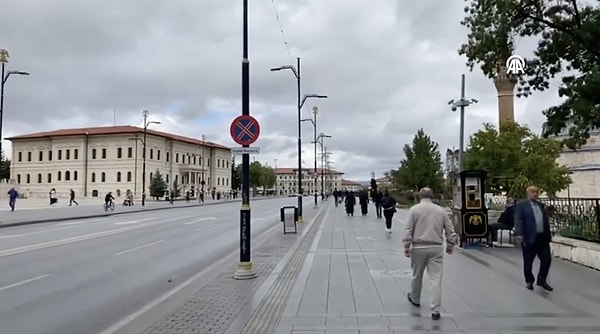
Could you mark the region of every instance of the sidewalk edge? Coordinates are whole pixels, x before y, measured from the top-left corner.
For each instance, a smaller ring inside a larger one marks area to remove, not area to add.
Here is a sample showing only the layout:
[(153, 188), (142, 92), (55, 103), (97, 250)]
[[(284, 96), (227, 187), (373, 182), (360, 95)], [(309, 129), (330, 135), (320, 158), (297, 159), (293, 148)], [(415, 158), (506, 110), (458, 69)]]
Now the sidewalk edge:
[[(8, 227), (13, 227), (45, 223), (69, 221), (85, 219), (100, 218), (135, 213), (173, 209), (190, 208), (217, 205), (236, 202), (241, 202), (241, 200), (235, 200), (233, 201), (227, 201), (207, 203), (195, 204), (188, 205), (184, 206), (169, 206), (153, 208), (141, 209), (136, 209), (131, 211), (121, 212), (101, 213), (89, 215), (81, 216), (75, 216), (60, 218), (41, 219), (22, 222), (6, 223), (0, 225), (0, 229)], [(273, 198), (259, 198), (257, 199), (252, 199), (252, 201), (257, 201), (271, 199)]]

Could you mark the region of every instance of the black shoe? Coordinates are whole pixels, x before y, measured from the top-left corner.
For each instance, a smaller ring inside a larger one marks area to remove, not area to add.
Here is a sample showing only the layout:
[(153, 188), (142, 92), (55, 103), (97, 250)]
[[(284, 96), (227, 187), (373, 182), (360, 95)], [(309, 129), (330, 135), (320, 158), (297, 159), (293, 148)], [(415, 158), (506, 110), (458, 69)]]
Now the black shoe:
[(431, 314), (432, 320), (440, 320), (441, 315), (439, 314), (441, 313), (433, 313)]
[(527, 283), (526, 286), (527, 289), (532, 290), (533, 290), (533, 283)]
[(412, 298), (409, 292), (407, 295), (408, 300), (412, 305), (416, 307), (420, 307), (420, 304), (415, 302)]
[(549, 285), (546, 283), (538, 283), (537, 285), (548, 291), (553, 291), (553, 288)]

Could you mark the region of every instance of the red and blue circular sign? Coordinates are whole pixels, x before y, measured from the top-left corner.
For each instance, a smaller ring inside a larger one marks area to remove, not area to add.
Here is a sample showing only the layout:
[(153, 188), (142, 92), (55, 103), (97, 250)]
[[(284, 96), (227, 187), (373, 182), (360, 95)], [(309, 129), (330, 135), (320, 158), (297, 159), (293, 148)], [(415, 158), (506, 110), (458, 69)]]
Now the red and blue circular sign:
[(231, 124), (230, 129), (230, 133), (233, 140), (238, 144), (243, 146), (250, 145), (256, 141), (259, 137), (260, 133), (260, 126), (258, 121), (253, 117), (249, 115), (242, 115), (235, 118)]

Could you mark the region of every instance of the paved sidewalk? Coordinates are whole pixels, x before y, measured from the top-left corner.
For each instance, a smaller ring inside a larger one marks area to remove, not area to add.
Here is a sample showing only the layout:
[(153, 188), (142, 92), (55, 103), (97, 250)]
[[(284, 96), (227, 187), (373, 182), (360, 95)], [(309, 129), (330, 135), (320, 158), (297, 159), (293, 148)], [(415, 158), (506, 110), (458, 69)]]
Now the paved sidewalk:
[(521, 257), (518, 249), (503, 248), (458, 250), (454, 255), (445, 256), (442, 313), (441, 321), (432, 321), (428, 305), (430, 284), (425, 278), (421, 310), (411, 306), (406, 299), (411, 274), (409, 259), (403, 256), (401, 239), (406, 211), (400, 209), (394, 220), (393, 233), (390, 237), (384, 233), (384, 221), (375, 219), (372, 205), (369, 217), (346, 217), (342, 207), (332, 209), (322, 224), (291, 290), (284, 312), (275, 333), (314, 334), (334, 333), (338, 334), (441, 333), (503, 334), (534, 333), (600, 333), (600, 272), (557, 259), (553, 260), (549, 282), (556, 290), (550, 293), (537, 289), (530, 291), (525, 289), (522, 276)]

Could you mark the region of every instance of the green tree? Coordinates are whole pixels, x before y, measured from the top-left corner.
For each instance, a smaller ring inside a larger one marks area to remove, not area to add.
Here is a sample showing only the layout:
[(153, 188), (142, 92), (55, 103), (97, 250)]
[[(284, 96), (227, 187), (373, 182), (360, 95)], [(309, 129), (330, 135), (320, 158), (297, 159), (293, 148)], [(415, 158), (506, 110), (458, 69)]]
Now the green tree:
[(9, 179), (10, 179), (10, 169), (11, 161), (6, 158), (3, 149), (0, 153), (0, 180)]
[(157, 169), (154, 175), (153, 175), (149, 189), (150, 193), (150, 196), (156, 198), (158, 201), (158, 198), (162, 197), (167, 189), (167, 184), (159, 170)]
[[(263, 166), (259, 161), (255, 161), (250, 164), (249, 169), (250, 179), (249, 177), (250, 186), (255, 193), (258, 187), (270, 188), (274, 186), (276, 179), (275, 171), (271, 167)], [(239, 178), (241, 187), (242, 173), (242, 169), (241, 164), (237, 166), (237, 174)]]
[(429, 136), (425, 134), (423, 129), (419, 129), (412, 142), (412, 146), (407, 143), (404, 148), (405, 159), (402, 160), (399, 169), (391, 172), (393, 182), (396, 189), (407, 190), (418, 190), (426, 186), (431, 188), (437, 192), (442, 191), (444, 186), (441, 158), (438, 144), (433, 141)]
[[(488, 190), (494, 193), (505, 191), (514, 192), (517, 196), (522, 190), (522, 183), (527, 182), (531, 185), (536, 185), (543, 191), (552, 196), (557, 192), (567, 187), (571, 182), (569, 169), (564, 166), (560, 166), (555, 162), (561, 152), (561, 145), (557, 140), (542, 138), (536, 135), (528, 128), (513, 122), (504, 122), (499, 132), (492, 124), (484, 124), (484, 128), (471, 136), (465, 156), (465, 168), (470, 169), (479, 169), (487, 171), (488, 175), (486, 183)], [(515, 183), (519, 183), (517, 188), (512, 187)]]
[[(180, 186), (176, 180), (174, 180), (172, 186), (172, 190), (174, 194), (174, 198), (177, 198), (181, 196), (181, 191), (182, 191)], [(165, 183), (165, 187), (167, 186)]]
[(504, 64), (508, 57), (513, 54), (518, 38), (538, 38), (538, 45), (532, 56), (528, 58), (524, 74), (512, 80), (518, 81), (519, 85), (517, 93), (517, 97), (528, 97), (535, 91), (544, 91), (550, 87), (549, 80), (562, 74), (559, 95), (564, 98), (562, 103), (543, 111), (547, 119), (543, 136), (557, 135), (567, 128), (569, 136), (562, 142), (572, 149), (586, 143), (590, 130), (600, 127), (600, 87), (600, 70), (598, 66), (600, 52), (600, 10), (597, 3), (569, 0), (544, 1), (540, 0), (470, 0), (470, 4), (465, 8), (466, 18), (460, 23), (469, 29), (467, 42), (460, 47), (459, 54), (467, 56), (467, 65), (472, 70), (475, 65), (479, 63), (484, 74), (492, 79), (498, 75), (499, 64)]
[(240, 189), (241, 187), (241, 165), (235, 165), (233, 162), (231, 166), (232, 170), (231, 172), (232, 174), (231, 178), (232, 178), (231, 184), (231, 188), (234, 189)]

